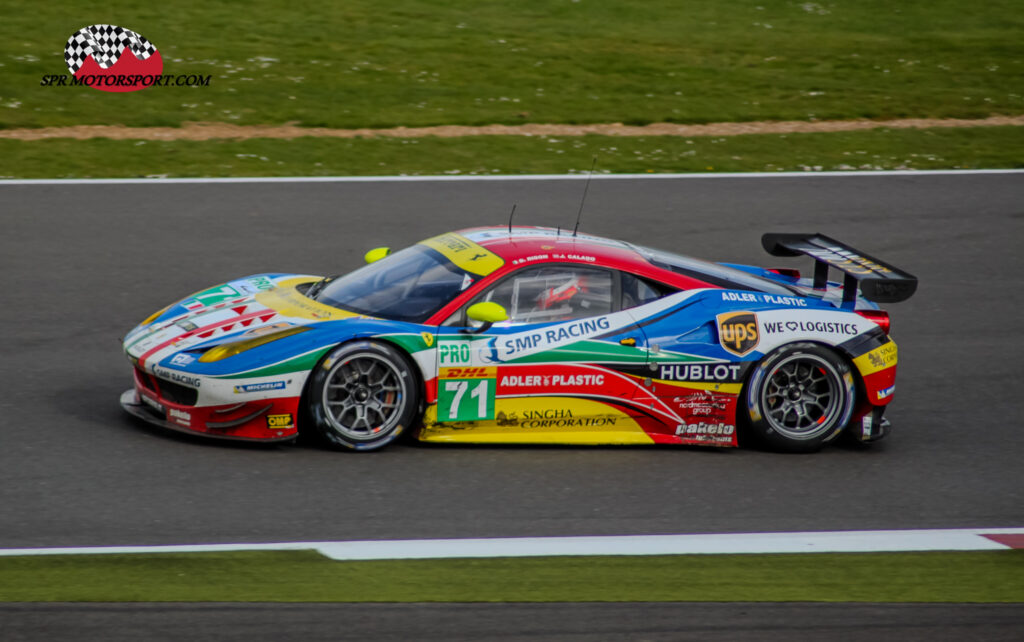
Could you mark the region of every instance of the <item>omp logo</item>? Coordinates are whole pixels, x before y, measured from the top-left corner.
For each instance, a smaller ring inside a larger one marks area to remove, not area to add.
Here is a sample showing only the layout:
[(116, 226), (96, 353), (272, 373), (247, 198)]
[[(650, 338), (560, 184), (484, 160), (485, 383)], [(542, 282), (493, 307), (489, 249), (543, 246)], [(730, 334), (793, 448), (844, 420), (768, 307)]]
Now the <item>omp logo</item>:
[(278, 415), (268, 415), (266, 419), (268, 429), (281, 429), (290, 428), (294, 426), (293, 416), (290, 414), (280, 414)]
[(94, 24), (76, 31), (68, 40), (65, 47), (65, 60), (72, 75), (94, 89), (111, 92), (124, 92), (140, 90), (152, 85), (152, 81), (145, 83), (144, 77), (159, 77), (163, 69), (162, 56), (152, 43), (137, 32), (111, 24)]
[(721, 314), (717, 316), (720, 344), (726, 350), (741, 357), (751, 351), (759, 344), (759, 336), (757, 320), (755, 313), (743, 311)]

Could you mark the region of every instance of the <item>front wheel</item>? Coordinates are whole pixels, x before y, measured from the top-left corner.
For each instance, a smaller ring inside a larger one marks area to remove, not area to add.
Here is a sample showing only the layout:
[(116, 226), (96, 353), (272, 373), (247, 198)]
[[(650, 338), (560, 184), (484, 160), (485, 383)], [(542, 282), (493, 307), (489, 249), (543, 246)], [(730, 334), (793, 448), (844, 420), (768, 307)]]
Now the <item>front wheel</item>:
[(851, 418), (855, 400), (855, 385), (849, 366), (830, 349), (811, 343), (798, 343), (782, 347), (769, 355), (759, 363), (752, 374), (744, 396), (750, 426), (754, 435), (775, 449), (790, 452), (814, 452), (839, 435)]
[(413, 421), (418, 405), (418, 384), (408, 360), (396, 349), (387, 344), (373, 341), (360, 341), (342, 345), (331, 352), (316, 368), (312, 375), (308, 395), (308, 402), (313, 426), (322, 440), (335, 447), (359, 450), (370, 450), (380, 448), (396, 439)]

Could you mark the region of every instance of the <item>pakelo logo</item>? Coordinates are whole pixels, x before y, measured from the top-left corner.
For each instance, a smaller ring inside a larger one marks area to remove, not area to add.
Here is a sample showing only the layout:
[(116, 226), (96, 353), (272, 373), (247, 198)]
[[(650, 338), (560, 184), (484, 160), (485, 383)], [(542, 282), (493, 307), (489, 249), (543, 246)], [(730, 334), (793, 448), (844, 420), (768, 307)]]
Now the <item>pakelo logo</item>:
[(744, 311), (720, 314), (717, 316), (720, 344), (727, 351), (740, 356), (746, 355), (754, 349), (759, 343), (759, 334), (756, 313)]
[(164, 75), (162, 57), (154, 44), (137, 32), (116, 25), (106, 24), (94, 24), (78, 30), (68, 38), (65, 47), (65, 60), (71, 77), (53, 74), (44, 75), (39, 84), (43, 86), (78, 86), (82, 85), (105, 92), (131, 92), (154, 86), (208, 86), (211, 77), (192, 74)]
[(732, 436), (735, 432), (735, 426), (730, 424), (720, 423), (712, 423), (701, 422), (690, 424), (681, 424), (677, 426), (675, 434), (679, 436), (695, 436), (699, 437), (708, 436)]

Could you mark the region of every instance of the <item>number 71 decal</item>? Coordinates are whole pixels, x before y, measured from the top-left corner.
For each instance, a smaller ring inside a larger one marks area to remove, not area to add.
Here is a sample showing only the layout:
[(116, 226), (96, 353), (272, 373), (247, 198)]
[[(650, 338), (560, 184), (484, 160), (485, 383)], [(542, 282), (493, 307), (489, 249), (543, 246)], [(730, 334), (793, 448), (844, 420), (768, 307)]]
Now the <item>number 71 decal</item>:
[(438, 383), (438, 404), (437, 417), (440, 422), (477, 421), (494, 419), (496, 368), (442, 368)]

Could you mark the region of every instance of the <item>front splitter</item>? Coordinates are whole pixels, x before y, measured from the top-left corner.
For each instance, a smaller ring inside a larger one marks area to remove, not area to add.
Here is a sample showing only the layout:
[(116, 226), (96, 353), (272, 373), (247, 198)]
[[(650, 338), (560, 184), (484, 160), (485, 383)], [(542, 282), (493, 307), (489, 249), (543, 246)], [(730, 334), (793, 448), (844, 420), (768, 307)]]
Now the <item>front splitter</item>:
[(284, 437), (256, 438), (235, 436), (203, 432), (180, 426), (154, 415), (150, 407), (141, 401), (136, 390), (132, 388), (124, 392), (120, 397), (120, 406), (130, 414), (151, 424), (165, 429), (180, 433), (214, 439), (233, 441), (239, 441), (259, 443), (273, 443), (294, 440), (298, 434), (289, 435)]

